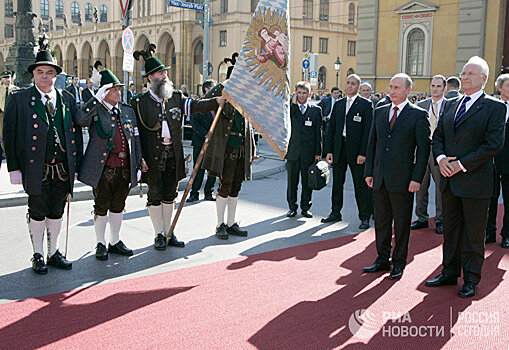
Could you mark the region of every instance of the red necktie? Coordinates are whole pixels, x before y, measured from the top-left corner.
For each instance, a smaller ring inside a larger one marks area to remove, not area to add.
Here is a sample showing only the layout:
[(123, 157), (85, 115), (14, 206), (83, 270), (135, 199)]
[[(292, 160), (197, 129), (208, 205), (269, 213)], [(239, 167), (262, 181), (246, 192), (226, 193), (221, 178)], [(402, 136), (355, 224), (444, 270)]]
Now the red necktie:
[(397, 106), (393, 108), (393, 114), (391, 119), (390, 120), (390, 125), (389, 123), (390, 129), (391, 131), (393, 127), (397, 118), (397, 114), (398, 108)]

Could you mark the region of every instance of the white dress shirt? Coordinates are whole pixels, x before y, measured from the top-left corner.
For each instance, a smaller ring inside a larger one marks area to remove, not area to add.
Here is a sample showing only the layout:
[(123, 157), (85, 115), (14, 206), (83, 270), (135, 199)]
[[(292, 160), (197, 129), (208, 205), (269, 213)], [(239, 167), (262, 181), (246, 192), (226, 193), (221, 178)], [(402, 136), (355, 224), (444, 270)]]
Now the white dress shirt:
[(331, 106), (330, 111), (327, 117), (325, 118), (328, 120), (330, 120), (332, 113), (334, 105), (339, 99), (334, 99), (332, 96), (331, 98)]
[[(170, 139), (171, 141), (171, 135), (169, 127), (167, 121), (163, 118), (162, 125), (161, 137), (164, 141), (164, 139)], [(160, 103), (162, 115), (165, 113), (163, 99), (159, 98), (157, 95), (156, 96), (150, 88), (149, 91), (151, 95), (156, 101)], [(165, 142), (162, 143), (165, 144), (169, 144), (171, 143)]]
[(35, 85), (36, 88), (41, 95), (41, 100), (44, 106), (45, 105), (46, 105), (47, 100), (46, 95), (49, 95), (51, 99), (51, 101), (56, 108), (57, 96), (57, 94), (55, 88), (53, 87), (51, 91), (48, 93), (46, 93), (42, 91)]
[(351, 97), (347, 97), (346, 101), (344, 102), (346, 103), (345, 110), (345, 119), (343, 132), (343, 136), (346, 137), (346, 115), (348, 114), (349, 110), (352, 106), (354, 102), (357, 97), (357, 94)]
[(403, 102), (397, 105), (396, 105), (393, 103), (391, 103), (391, 110), (390, 110), (388, 122), (390, 123), (394, 113), (394, 107), (396, 107), (398, 108), (396, 117), (398, 117), (401, 113), (401, 112), (409, 101), (408, 100), (404, 100)]
[[(441, 109), (442, 104), (444, 100), (444, 98), (443, 96), (440, 100), (436, 101), (437, 106), (437, 110), (435, 111), (434, 112), (437, 119), (438, 120)], [(433, 103), (435, 102), (432, 98), (431, 101), (430, 106), (428, 112), (430, 116), (433, 112)]]

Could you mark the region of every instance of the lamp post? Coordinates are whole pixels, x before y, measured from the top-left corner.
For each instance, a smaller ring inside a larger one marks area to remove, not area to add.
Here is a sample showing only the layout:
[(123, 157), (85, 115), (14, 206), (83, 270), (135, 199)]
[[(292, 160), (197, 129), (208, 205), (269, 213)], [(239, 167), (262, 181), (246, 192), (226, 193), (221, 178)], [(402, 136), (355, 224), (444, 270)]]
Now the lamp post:
[(341, 65), (341, 60), (340, 62), (339, 56), (338, 56), (336, 61), (334, 65), (334, 66), (336, 73), (336, 87), (338, 87), (339, 81), (339, 73)]

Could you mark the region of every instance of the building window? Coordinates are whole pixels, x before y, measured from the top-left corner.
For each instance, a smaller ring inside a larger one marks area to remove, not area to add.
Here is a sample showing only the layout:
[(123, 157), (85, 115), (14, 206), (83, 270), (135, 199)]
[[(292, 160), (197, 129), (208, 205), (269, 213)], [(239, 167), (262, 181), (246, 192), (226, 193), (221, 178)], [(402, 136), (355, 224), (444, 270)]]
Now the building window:
[(14, 25), (12, 24), (5, 24), (4, 29), (4, 34), (5, 38), (13, 38), (14, 36)]
[(406, 73), (412, 76), (422, 76), (424, 72), (424, 66), (425, 44), (425, 35), (423, 31), (419, 28), (413, 28), (409, 33), (407, 39), (406, 66)]
[(56, 28), (56, 30), (63, 30), (64, 28), (64, 26), (57, 25)]
[(57, 0), (55, 6), (56, 19), (57, 18), (63, 18), (64, 11), (63, 6), (63, 2), (61, 0)]
[(92, 22), (93, 10), (92, 5), (89, 3), (88, 2), (85, 6), (85, 21), (90, 22)]
[(80, 21), (80, 15), (79, 6), (77, 2), (73, 2), (71, 6), (71, 10), (72, 22), (75, 23), (79, 23)]
[(307, 51), (311, 52), (312, 50), (312, 37), (304, 36), (303, 39), (303, 52), (307, 52)]
[(107, 18), (108, 11), (106, 5), (102, 5), (100, 8), (100, 22), (107, 22), (108, 19)]
[(328, 53), (328, 38), (320, 38), (319, 41), (319, 53)]
[(353, 74), (355, 74), (355, 72), (353, 68), (349, 68), (347, 72), (347, 76), (349, 76)]
[(223, 47), (227, 46), (227, 31), (225, 30), (223, 30), (219, 32), (220, 37), (219, 39), (219, 43), (221, 47)]
[(319, 17), (320, 21), (328, 21), (329, 19), (329, 0), (320, 0), (320, 10)]
[(313, 0), (304, 0), (303, 14), (303, 18), (306, 19), (313, 19)]
[(356, 54), (356, 41), (348, 41), (348, 47), (347, 55), (350, 56), (355, 56)]
[(251, 12), (253, 13), (255, 11), (259, 0), (251, 0)]
[(41, 0), (40, 3), (41, 10), (41, 15), (42, 19), (43, 19), (47, 20), (49, 17), (49, 4), (48, 0)]
[(13, 0), (5, 0), (5, 17), (14, 17), (13, 4)]
[(318, 89), (325, 89), (326, 87), (326, 68), (323, 66), (319, 68), (318, 75)]
[(354, 25), (355, 23), (355, 5), (352, 3), (349, 4), (348, 19), (348, 24), (350, 25)]
[(228, 0), (221, 0), (220, 13), (227, 13), (228, 11)]

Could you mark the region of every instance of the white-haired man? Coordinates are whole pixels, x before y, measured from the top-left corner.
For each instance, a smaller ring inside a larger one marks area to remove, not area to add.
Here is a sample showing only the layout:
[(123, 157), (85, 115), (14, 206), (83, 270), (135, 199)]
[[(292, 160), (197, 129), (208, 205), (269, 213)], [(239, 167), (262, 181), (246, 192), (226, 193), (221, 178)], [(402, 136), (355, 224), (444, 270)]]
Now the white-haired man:
[(456, 285), (462, 269), (464, 284), (459, 293), (460, 297), (473, 297), (480, 281), (485, 249), (484, 241), (490, 200), (492, 195), (495, 169), (493, 159), (503, 148), (506, 109), (503, 103), (485, 94), (483, 90), (489, 75), (489, 65), (480, 57), (474, 56), (464, 66), (461, 75), (461, 84), (466, 95), (445, 102), (433, 138), (433, 153), (440, 167), (444, 228), (443, 259), (443, 269), (439, 276), (425, 283), (429, 286)]
[(372, 88), (371, 84), (368, 82), (364, 82), (360, 84), (359, 95), (371, 101), (373, 105), (374, 108), (378, 102), (378, 100), (372, 96), (373, 89)]

